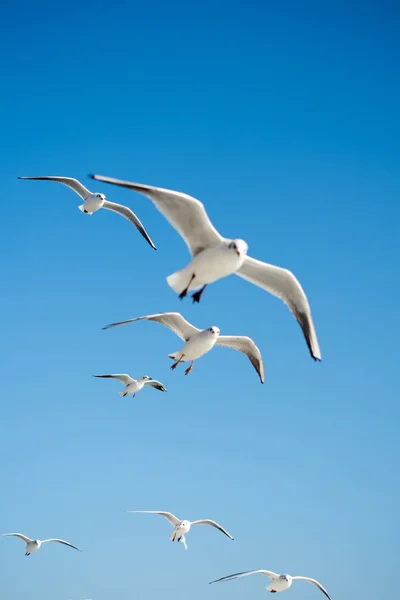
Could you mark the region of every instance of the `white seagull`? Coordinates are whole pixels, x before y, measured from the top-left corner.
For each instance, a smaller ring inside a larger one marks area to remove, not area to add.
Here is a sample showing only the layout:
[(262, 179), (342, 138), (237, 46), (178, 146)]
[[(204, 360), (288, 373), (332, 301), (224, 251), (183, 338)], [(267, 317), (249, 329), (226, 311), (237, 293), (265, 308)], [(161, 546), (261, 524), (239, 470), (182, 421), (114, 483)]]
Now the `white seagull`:
[(324, 587), (315, 579), (301, 576), (293, 576), (286, 574), (281, 575), (271, 571), (260, 569), (262, 570), (256, 570), (238, 573), (227, 576), (211, 582), (209, 583), (214, 583), (238, 578), (258, 573), (268, 576), (273, 581), (265, 588), (272, 593), (285, 591), (290, 588), (294, 580), (303, 580), (316, 586), (322, 591), (329, 600), (331, 599)]
[(175, 361), (171, 368), (173, 370), (177, 367), (180, 362), (191, 362), (190, 366), (185, 370), (185, 375), (189, 374), (193, 367), (194, 361), (210, 351), (215, 345), (227, 347), (237, 350), (246, 354), (260, 377), (261, 383), (264, 383), (264, 367), (262, 357), (258, 348), (253, 341), (249, 337), (241, 336), (220, 336), (220, 331), (218, 327), (214, 326), (201, 330), (188, 323), (180, 313), (170, 312), (144, 316), (108, 325), (103, 328), (104, 330), (113, 327), (141, 320), (148, 320), (158, 322), (164, 325), (170, 329), (185, 342), (181, 350), (168, 355)]
[(156, 514), (164, 516), (173, 526), (174, 528), (170, 538), (173, 543), (175, 541), (183, 543), (185, 550), (187, 549), (185, 534), (187, 534), (193, 525), (200, 524), (214, 527), (218, 529), (232, 540), (234, 539), (223, 527), (214, 521), (208, 519), (198, 520), (191, 522), (187, 520), (182, 520), (178, 518), (170, 512), (158, 511), (136, 510), (131, 511), (126, 511), (132, 513), (141, 513)]
[(151, 246), (152, 248), (157, 249), (141, 222), (131, 209), (125, 206), (115, 203), (106, 200), (106, 196), (103, 194), (90, 192), (87, 188), (76, 179), (68, 177), (50, 176), (40, 176), (36, 177), (18, 177), (18, 179), (45, 180), (55, 181), (64, 184), (76, 192), (85, 202), (78, 207), (83, 213), (91, 215), (95, 212), (102, 208), (118, 213), (132, 223)]
[(50, 542), (55, 542), (63, 544), (75, 549), (81, 551), (79, 548), (73, 545), (66, 541), (59, 539), (54, 538), (50, 539), (43, 540), (35, 539), (31, 539), (24, 535), (20, 533), (8, 533), (6, 534), (0, 534), (2, 536), (14, 536), (19, 538), (23, 540), (26, 544), (25, 551), (26, 549), (25, 556), (28, 556), (39, 549), (43, 543)]
[(120, 380), (126, 386), (125, 390), (118, 393), (123, 397), (131, 393), (135, 398), (135, 394), (141, 390), (144, 386), (148, 385), (157, 389), (163, 392), (167, 391), (163, 384), (156, 380), (154, 380), (148, 376), (144, 376), (136, 380), (131, 377), (127, 374), (109, 374), (105, 375), (94, 375), (94, 377), (99, 378), (112, 378)]
[(290, 271), (252, 258), (247, 256), (248, 244), (242, 240), (222, 237), (212, 224), (202, 203), (198, 200), (181, 192), (135, 183), (98, 175), (90, 175), (96, 180), (128, 188), (147, 196), (181, 236), (187, 245), (192, 256), (190, 263), (183, 269), (167, 277), (167, 282), (181, 298), (185, 297), (188, 291), (200, 288), (193, 296), (193, 302), (199, 302), (206, 285), (231, 274), (236, 274), (280, 298), (286, 303), (300, 325), (312, 357), (316, 360), (321, 360), (321, 354), (308, 300), (299, 282)]

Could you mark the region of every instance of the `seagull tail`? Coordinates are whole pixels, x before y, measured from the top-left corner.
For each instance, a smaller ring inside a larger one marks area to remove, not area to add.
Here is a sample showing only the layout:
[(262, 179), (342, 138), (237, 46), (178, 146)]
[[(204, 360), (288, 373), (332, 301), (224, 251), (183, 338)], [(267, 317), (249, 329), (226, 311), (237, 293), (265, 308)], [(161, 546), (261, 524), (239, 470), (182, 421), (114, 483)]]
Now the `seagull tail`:
[(177, 293), (181, 293), (188, 282), (187, 280), (186, 282), (187, 276), (185, 277), (186, 273), (186, 269), (182, 269), (181, 271), (178, 271), (170, 275), (166, 278), (168, 285)]
[(178, 360), (180, 353), (179, 351), (176, 352), (168, 355), (169, 359), (170, 358), (173, 360)]
[(84, 205), (83, 203), (82, 205), (80, 205), (78, 206), (79, 210), (80, 210), (86, 214), (90, 214), (90, 215), (94, 213), (85, 210)]
[(125, 391), (121, 391), (123, 392), (119, 392), (118, 391), (119, 395), (123, 397), (127, 395), (127, 392)]

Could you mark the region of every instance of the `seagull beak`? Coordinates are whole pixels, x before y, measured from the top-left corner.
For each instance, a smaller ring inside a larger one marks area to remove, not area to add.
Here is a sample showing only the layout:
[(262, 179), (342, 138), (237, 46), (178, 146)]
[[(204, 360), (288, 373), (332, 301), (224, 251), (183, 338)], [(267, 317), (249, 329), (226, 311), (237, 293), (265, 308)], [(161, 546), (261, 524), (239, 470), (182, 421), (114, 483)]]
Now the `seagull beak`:
[(240, 258), (240, 253), (241, 252), (237, 251), (237, 254)]

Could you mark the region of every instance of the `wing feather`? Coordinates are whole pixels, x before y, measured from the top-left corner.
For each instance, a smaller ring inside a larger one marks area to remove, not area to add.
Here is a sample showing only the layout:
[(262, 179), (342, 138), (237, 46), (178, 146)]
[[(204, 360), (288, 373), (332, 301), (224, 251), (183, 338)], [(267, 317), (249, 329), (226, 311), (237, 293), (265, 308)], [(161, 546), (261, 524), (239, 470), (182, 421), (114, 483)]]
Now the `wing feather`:
[(191, 196), (180, 192), (148, 185), (131, 182), (99, 175), (90, 175), (93, 179), (123, 187), (133, 190), (148, 197), (167, 220), (181, 236), (187, 245), (192, 255), (194, 256), (207, 247), (211, 247), (219, 244), (223, 238), (218, 232), (212, 224), (207, 214), (203, 203)]
[(58, 182), (65, 185), (75, 191), (82, 199), (86, 200), (91, 194), (89, 190), (75, 178), (55, 176), (39, 176), (35, 177), (18, 177), (18, 179), (42, 180), (46, 180)]
[(252, 339), (246, 336), (219, 336), (216, 345), (231, 348), (239, 351), (243, 353), (248, 357), (259, 376), (261, 383), (264, 383), (264, 366), (260, 350), (258, 348)]
[(247, 280), (261, 288), (282, 299), (287, 305), (295, 317), (302, 329), (307, 345), (314, 360), (321, 360), (321, 354), (308, 300), (299, 282), (293, 274), (289, 270), (268, 264), (246, 256), (243, 266), (235, 273), (239, 276)]

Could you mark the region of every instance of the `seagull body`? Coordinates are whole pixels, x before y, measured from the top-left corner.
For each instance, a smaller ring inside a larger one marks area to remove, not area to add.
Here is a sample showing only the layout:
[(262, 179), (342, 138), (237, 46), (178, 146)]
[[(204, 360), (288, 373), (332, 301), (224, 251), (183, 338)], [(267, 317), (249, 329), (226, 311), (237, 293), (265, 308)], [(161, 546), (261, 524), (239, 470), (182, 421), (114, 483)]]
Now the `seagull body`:
[(189, 532), (192, 526), (198, 524), (208, 525), (218, 529), (228, 537), (233, 540), (233, 537), (220, 525), (214, 521), (206, 519), (204, 520), (198, 520), (191, 522), (187, 520), (182, 520), (178, 518), (171, 512), (159, 511), (133, 510), (135, 511), (127, 511), (133, 513), (138, 513), (157, 514), (163, 516), (172, 524), (174, 528), (170, 538), (173, 543), (175, 541), (183, 543), (186, 551), (187, 547), (185, 535)]
[(25, 551), (25, 556), (29, 556), (31, 554), (35, 552), (40, 548), (43, 543), (50, 542), (55, 542), (63, 544), (73, 548), (79, 551), (81, 551), (79, 548), (63, 540), (59, 539), (49, 539), (43, 540), (35, 539), (31, 539), (24, 535), (19, 533), (9, 533), (7, 534), (0, 534), (2, 536), (12, 536), (17, 537), (23, 540), (26, 544)]
[(168, 284), (182, 299), (190, 290), (199, 289), (193, 296), (193, 302), (199, 302), (206, 285), (234, 273), (283, 300), (289, 308), (302, 328), (311, 356), (316, 360), (321, 360), (321, 354), (308, 300), (299, 282), (289, 270), (260, 261), (247, 256), (248, 246), (244, 240), (225, 238), (217, 231), (211, 222), (202, 203), (189, 195), (175, 191), (98, 175), (91, 175), (93, 179), (131, 189), (148, 197), (181, 236), (187, 245), (192, 257), (190, 263), (181, 270), (167, 277)]
[(155, 249), (157, 249), (147, 233), (143, 225), (136, 215), (127, 207), (113, 202), (109, 202), (104, 194), (90, 192), (87, 188), (76, 179), (67, 177), (49, 176), (42, 176), (38, 177), (19, 177), (19, 179), (46, 180), (55, 181), (65, 185), (75, 191), (85, 202), (78, 207), (83, 213), (91, 215), (102, 208), (118, 213), (132, 223), (151, 246)]
[(192, 370), (194, 361), (210, 351), (215, 345), (229, 347), (242, 352), (248, 357), (258, 374), (262, 383), (264, 383), (264, 367), (261, 354), (257, 346), (249, 337), (243, 336), (220, 336), (220, 331), (218, 327), (214, 326), (201, 330), (195, 327), (186, 321), (180, 313), (159, 313), (161, 314), (149, 315), (111, 324), (102, 329), (106, 329), (140, 320), (149, 320), (161, 323), (170, 329), (185, 342), (183, 346), (180, 350), (169, 355), (169, 357), (175, 361), (171, 368), (173, 370), (182, 362), (192, 362), (185, 372), (186, 376)]
[(271, 579), (271, 583), (265, 588), (272, 593), (285, 591), (291, 587), (294, 580), (303, 580), (314, 585), (320, 589), (329, 600), (331, 599), (327, 592), (319, 582), (315, 579), (301, 576), (293, 576), (286, 574), (279, 574), (269, 571), (261, 569), (262, 570), (256, 570), (238, 573), (221, 578), (209, 583), (213, 583), (235, 579), (254, 574), (261, 574), (267, 576)]
[(127, 374), (108, 374), (106, 375), (96, 375), (93, 377), (100, 378), (112, 378), (117, 379), (124, 383), (126, 386), (125, 390), (118, 393), (123, 397), (131, 393), (135, 398), (135, 394), (141, 390), (144, 386), (148, 385), (166, 393), (167, 389), (159, 381), (155, 380), (148, 376), (144, 376), (136, 380), (131, 377)]

